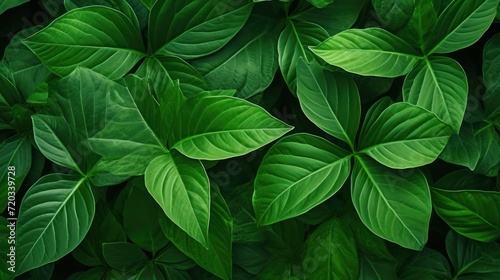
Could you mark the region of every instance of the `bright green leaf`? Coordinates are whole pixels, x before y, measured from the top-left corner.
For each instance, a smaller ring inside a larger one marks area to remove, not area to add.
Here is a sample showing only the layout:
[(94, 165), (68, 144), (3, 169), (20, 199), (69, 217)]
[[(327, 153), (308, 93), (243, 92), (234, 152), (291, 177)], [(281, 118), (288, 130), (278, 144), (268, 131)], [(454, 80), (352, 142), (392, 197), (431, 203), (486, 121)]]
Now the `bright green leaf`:
[(337, 34), (318, 45), (310, 48), (314, 53), (330, 64), (341, 68), (349, 72), (365, 76), (397, 77), (406, 74), (411, 71), (413, 67), (421, 58), (412, 46), (400, 38), (380, 28), (369, 28), (365, 29), (350, 29)]
[(403, 101), (419, 106), (435, 114), (441, 120), (454, 128), (458, 134), (464, 116), (467, 102), (468, 90), (467, 76), (459, 63), (450, 58), (444, 57), (431, 57), (426, 59), (409, 73), (406, 78), (403, 87)]
[(82, 178), (69, 175), (57, 174), (51, 174), (43, 177), (34, 184), (27, 192), (21, 204), (17, 226), (17, 260), (16, 274), (19, 275), (29, 270), (57, 260), (61, 258), (76, 248), (86, 235), (91, 225), (95, 209), (94, 197), (89, 184)]
[(191, 158), (206, 160), (219, 160), (244, 155), (265, 145), (277, 139), (293, 128), (273, 117), (263, 109), (249, 102), (237, 98), (221, 96), (209, 96), (199, 99), (193, 98), (188, 100), (181, 109), (177, 119), (176, 124), (169, 140), (170, 147), (176, 149), (185, 155)]
[(420, 107), (406, 103), (396, 103), (387, 107), (371, 125), (364, 124), (360, 137), (360, 153), (366, 153), (379, 162), (389, 167), (400, 169), (416, 167), (424, 165), (433, 162), (438, 156), (444, 148), (452, 132), (452, 128), (442, 122), (433, 114)]
[(354, 206), (365, 226), (378, 236), (407, 248), (415, 250), (421, 250), (427, 242), (429, 225), (432, 207), (429, 187), (424, 175), (418, 170), (395, 171), (383, 166), (369, 158), (358, 156), (353, 169), (353, 177), (351, 181), (351, 193)]
[(352, 79), (344, 74), (328, 72), (315, 63), (308, 65), (300, 58), (297, 70), (297, 95), (299, 99), (301, 107), (307, 117), (320, 128), (331, 135), (340, 139), (354, 147), (354, 142), (360, 121), (361, 109), (359, 93), (356, 85)]
[(153, 160), (146, 170), (145, 175), (145, 180), (146, 186), (149, 192), (160, 206), (171, 221), (193, 238), (204, 246), (208, 248), (208, 238), (210, 214), (210, 206), (209, 181), (203, 166), (200, 161), (188, 158), (173, 149), (169, 154), (163, 155), (158, 157)]
[(255, 181), (253, 203), (257, 218), (257, 223), (263, 225), (270, 224), (300, 215), (328, 199), (340, 189), (347, 178), (350, 170), (349, 153), (341, 148), (319, 137), (307, 134), (296, 134), (283, 138), (272, 146), (261, 163)]
[[(142, 44), (142, 38), (138, 26), (134, 25), (124, 14), (114, 9), (102, 6), (92, 6), (71, 10), (40, 31), (23, 41), (39, 58), (45, 66), (55, 73), (61, 76), (69, 75), (77, 66), (84, 66), (113, 79), (121, 77), (127, 73), (144, 55), (144, 48)], [(113, 61), (116, 63), (104, 63), (107, 61)]]

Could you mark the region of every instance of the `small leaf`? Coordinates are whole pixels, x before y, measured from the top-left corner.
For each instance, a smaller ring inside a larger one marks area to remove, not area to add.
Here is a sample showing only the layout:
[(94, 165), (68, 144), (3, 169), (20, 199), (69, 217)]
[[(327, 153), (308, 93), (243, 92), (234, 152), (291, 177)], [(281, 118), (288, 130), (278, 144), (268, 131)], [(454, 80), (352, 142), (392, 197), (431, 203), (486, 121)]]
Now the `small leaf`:
[(341, 68), (349, 72), (365, 76), (396, 77), (407, 74), (421, 58), (419, 54), (410, 45), (400, 38), (380, 28), (368, 28), (366, 29), (350, 29), (337, 34), (318, 45), (310, 48), (314, 53), (330, 64)]
[(495, 240), (500, 237), (500, 193), (476, 190), (443, 190), (432, 187), (432, 200), (436, 213), (455, 231), (468, 238), (484, 242), (490, 242)]
[(438, 251), (428, 248), (424, 248), (423, 251), (415, 253), (407, 259), (405, 261), (398, 270), (398, 279), (405, 280), (436, 279), (451, 279), (451, 270), (447, 259)]
[(193, 238), (204, 246), (208, 247), (208, 238), (210, 214), (210, 205), (209, 182), (208, 178), (201, 162), (197, 160), (189, 159), (173, 149), (169, 154), (163, 155), (156, 158), (152, 161), (146, 170), (145, 175), (146, 186), (149, 192), (160, 206), (171, 221)]
[(332, 3), (333, 3), (333, 0), (306, 0), (315, 6), (317, 8), (323, 8), (327, 6)]
[(366, 153), (379, 162), (389, 167), (399, 169), (418, 167), (433, 162), (438, 156), (444, 148), (452, 132), (452, 128), (443, 123), (433, 114), (420, 107), (406, 103), (396, 103), (387, 107), (371, 125), (364, 124), (360, 136), (360, 153)]
[[(89, 68), (112, 79), (120, 78), (128, 72), (145, 54), (139, 27), (134, 25), (124, 14), (114, 9), (102, 6), (92, 6), (73, 10), (68, 12), (37, 33), (29, 37), (23, 41), (39, 58), (45, 66), (55, 73), (61, 76), (69, 75), (78, 65)], [(117, 63), (103, 63), (107, 61), (114, 61)]]
[(415, 67), (407, 76), (404, 82), (403, 89), (403, 99), (404, 101), (424, 108), (433, 113), (441, 120), (452, 127), (458, 133), (464, 116), (467, 102), (468, 90), (467, 76), (459, 63), (450, 58), (442, 57), (431, 57), (425, 59), (422, 63)]
[(257, 173), (254, 185), (255, 191), (253, 197), (253, 202), (258, 224), (266, 225), (301, 215), (329, 198), (341, 188), (348, 176), (350, 171), (349, 152), (319, 137), (308, 134), (295, 134), (283, 138), (272, 146), (264, 158)]
[(353, 147), (356, 134), (360, 121), (361, 109), (359, 93), (356, 85), (350, 77), (339, 73), (333, 73), (322, 69), (316, 64), (308, 65), (300, 58), (297, 70), (297, 79), (298, 83), (297, 92), (301, 107), (307, 117), (320, 128), (331, 135), (344, 141)]
[(406, 248), (421, 251), (427, 241), (432, 207), (430, 193), (425, 177), (419, 170), (400, 171), (392, 170), (379, 164), (370, 158), (357, 156), (353, 171), (353, 177), (351, 181), (351, 194), (354, 205), (364, 225), (370, 229), (376, 235)]
[(23, 4), (24, 3), (29, 2), (29, 0), (6, 0), (1, 2), (0, 5), (0, 14), (2, 14), (7, 10)]
[(108, 265), (113, 268), (120, 271), (127, 271), (131, 272), (140, 267), (144, 266), (149, 260), (145, 253), (136, 245), (131, 243), (125, 242), (113, 242), (109, 243), (102, 243), (102, 253)]
[(388, 27), (389, 29), (396, 30), (400, 29), (406, 25), (410, 20), (414, 12), (415, 6), (414, 1), (410, 0), (372, 0), (372, 4), (377, 14), (380, 18), (382, 25)]
[(188, 100), (181, 109), (176, 121), (176, 125), (169, 139), (170, 147), (176, 149), (185, 155), (191, 158), (205, 160), (219, 160), (244, 155), (265, 145), (277, 139), (293, 128), (273, 117), (263, 109), (249, 102), (237, 98), (221, 96), (209, 96), (199, 99), (193, 98)]
[(24, 272), (58, 260), (76, 248), (86, 235), (91, 225), (95, 210), (95, 203), (91, 188), (85, 179), (69, 175), (57, 174), (50, 174), (43, 177), (32, 186), (25, 195), (21, 204), (17, 227), (17, 261), (16, 276)]
[(439, 17), (435, 26), (435, 29), (432, 35), (433, 40), (431, 46), (434, 46), (428, 53), (450, 53), (469, 46), (478, 41), (490, 26), (495, 17), (497, 7), (499, 0), (473, 0), (467, 1), (453, 0), (446, 8)]

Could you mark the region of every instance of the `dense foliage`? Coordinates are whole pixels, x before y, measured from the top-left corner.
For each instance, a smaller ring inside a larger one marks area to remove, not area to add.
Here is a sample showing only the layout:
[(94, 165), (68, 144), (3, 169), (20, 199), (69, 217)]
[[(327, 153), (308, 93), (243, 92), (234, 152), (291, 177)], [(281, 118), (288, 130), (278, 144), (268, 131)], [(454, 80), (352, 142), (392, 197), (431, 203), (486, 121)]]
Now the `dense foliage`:
[(275, 0), (40, 0), (5, 0), (0, 3), (2, 45), (0, 71), (0, 207), (4, 226), (0, 227), (1, 279), (297, 279), (500, 279), (500, 67), (499, 0)]

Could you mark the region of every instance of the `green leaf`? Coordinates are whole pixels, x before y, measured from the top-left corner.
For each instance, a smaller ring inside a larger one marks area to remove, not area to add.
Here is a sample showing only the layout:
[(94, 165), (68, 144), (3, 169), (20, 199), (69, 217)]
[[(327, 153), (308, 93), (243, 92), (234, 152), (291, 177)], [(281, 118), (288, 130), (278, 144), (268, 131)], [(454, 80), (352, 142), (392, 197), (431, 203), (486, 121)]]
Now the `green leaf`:
[(433, 162), (438, 156), (444, 148), (447, 143), (448, 139), (453, 132), (449, 126), (442, 122), (433, 114), (420, 107), (407, 103), (396, 103), (386, 108), (371, 125), (364, 123), (360, 136), (360, 153), (366, 153), (379, 162), (389, 167), (399, 169), (409, 168), (421, 166)]
[(252, 15), (242, 29), (230, 42), (217, 52), (209, 56), (196, 60), (192, 62), (195, 68), (203, 74), (203, 75), (212, 89), (237, 89), (238, 92), (236, 96), (247, 99), (261, 92), (270, 85), (278, 68), (278, 58), (277, 45), (279, 34), (282, 27), (282, 23), (276, 20), (256, 15)]
[(178, 249), (170, 242), (162, 251), (155, 255), (154, 261), (158, 264), (163, 264), (171, 268), (181, 270), (187, 270), (192, 268), (196, 266), (194, 262)]
[(17, 226), (17, 264), (16, 275), (51, 262), (58, 260), (76, 248), (86, 235), (91, 225), (95, 209), (94, 197), (89, 184), (84, 178), (60, 174), (50, 174), (41, 178), (28, 190), (21, 204)]
[[(55, 20), (48, 26), (23, 41), (39, 58), (45, 66), (58, 75), (63, 76), (68, 75), (78, 66), (89, 68), (112, 79), (120, 78), (128, 72), (144, 55), (144, 48), (142, 44), (142, 38), (138, 26), (134, 25), (124, 14), (114, 9), (102, 6), (92, 6), (72, 10)], [(111, 60), (117, 63), (104, 63)]]
[(108, 243), (102, 243), (102, 253), (108, 265), (113, 268), (120, 271), (126, 271), (130, 272), (135, 270), (145, 265), (149, 260), (145, 253), (136, 245), (131, 243), (125, 242), (112, 242)]
[(486, 175), (487, 176), (497, 176), (499, 172), (500, 166), (500, 136), (492, 125), (488, 125), (485, 127), (478, 126), (475, 132), (477, 144), (476, 148), (480, 147), (481, 153), (478, 163), (474, 168), (474, 172)]
[(415, 9), (415, 4), (413, 0), (372, 0), (372, 4), (383, 26), (393, 30), (398, 30), (405, 26), (411, 19)]
[(353, 202), (357, 212), (363, 223), (367, 227), (376, 235), (390, 241), (398, 244), (403, 247), (415, 250), (421, 250), (427, 241), (429, 225), (432, 207), (430, 193), (425, 177), (419, 170), (400, 171), (392, 170), (379, 164), (370, 158), (357, 156), (353, 171), (353, 177), (351, 181), (351, 193)]
[(496, 279), (500, 274), (500, 247), (496, 242), (484, 243), (468, 239), (460, 235), (451, 229), (446, 237), (446, 248), (449, 258), (455, 269), (455, 278), (462, 279), (460, 276), (473, 275), (477, 277), (476, 279)]
[(161, 208), (146, 190), (144, 180), (142, 177), (136, 177), (129, 181), (133, 189), (125, 203), (123, 213), (123, 225), (129, 239), (136, 245), (147, 251), (152, 252), (153, 256), (155, 254), (169, 242), (164, 235), (160, 226), (160, 222), (166, 218)]
[(188, 100), (181, 109), (176, 121), (176, 125), (169, 139), (170, 147), (176, 149), (185, 155), (191, 158), (205, 160), (219, 160), (244, 155), (265, 145), (277, 139), (293, 128), (273, 117), (263, 109), (249, 102), (234, 97), (216, 96), (209, 96), (199, 99), (193, 98)]
[(483, 175), (477, 174), (467, 169), (462, 169), (447, 174), (442, 177), (437, 181), (432, 184), (434, 188), (435, 187), (442, 190), (455, 190), (459, 191), (466, 190), (473, 190), (492, 191), (496, 189), (496, 182), (495, 178), (487, 177)]
[(333, 0), (306, 0), (315, 6), (317, 8), (323, 8), (327, 6), (332, 3), (333, 3)]
[(419, 106), (435, 114), (441, 120), (452, 127), (458, 133), (464, 116), (467, 102), (468, 90), (467, 76), (459, 63), (450, 58), (444, 57), (431, 57), (425, 59), (422, 63), (418, 65), (409, 73), (405, 79), (403, 87), (403, 101)]
[(407, 74), (421, 58), (419, 54), (410, 45), (400, 38), (380, 28), (369, 28), (365, 29), (352, 29), (344, 31), (329, 38), (317, 46), (310, 48), (314, 53), (330, 64), (341, 68), (349, 72), (365, 76), (395, 77)]
[(497, 7), (499, 0), (475, 0), (467, 1), (453, 0), (446, 8), (438, 18), (434, 31), (431, 37), (433, 38), (431, 45), (433, 47), (428, 53), (450, 53), (469, 46), (478, 41), (490, 26), (495, 17)]
[(178, 56), (185, 59), (197, 58), (208, 55), (220, 49), (235, 36), (238, 31), (242, 28), (250, 14), (253, 4), (241, 2), (233, 3), (228, 0), (191, 1), (185, 0), (177, 1), (159, 0), (152, 6), (149, 22), (149, 37), (151, 46), (155, 54)]
[(365, 5), (366, 0), (335, 0), (333, 3), (323, 8), (319, 9), (311, 7), (297, 14), (292, 14), (291, 17), (300, 21), (314, 23), (320, 26), (327, 31), (330, 36), (332, 36), (351, 27), (356, 21), (361, 11)]
[(317, 45), (328, 37), (328, 33), (323, 28), (316, 24), (308, 22), (297, 22), (289, 20), (285, 28), (279, 37), (278, 46), (279, 64), (281, 72), (291, 92), (296, 93), (296, 71), (299, 58), (301, 57), (307, 62), (311, 62), (315, 59), (308, 47)]
[[(8, 203), (9, 192), (17, 192), (22, 185), (24, 180), (31, 168), (32, 158), (32, 154), (30, 138), (26, 135), (16, 135), (4, 140), (0, 145), (0, 170), (5, 171), (0, 174), (0, 212), (4, 212), (7, 207)], [(9, 182), (14, 182), (14, 186), (10, 186)], [(15, 167), (13, 171), (11, 171), (11, 167)]]
[(429, 248), (424, 248), (423, 251), (415, 253), (407, 259), (405, 261), (398, 270), (398, 279), (405, 280), (436, 279), (451, 279), (451, 270), (447, 259), (439, 252)]
[(419, 48), (423, 53), (427, 53), (428, 49), (428, 44), (432, 38), (431, 36), (437, 21), (438, 14), (432, 2), (427, 0), (415, 0), (413, 15), (407, 25), (402, 28), (397, 34), (399, 36), (414, 46)]
[(486, 42), (483, 52), (483, 62), (482, 66), (483, 76), (483, 82), (487, 89), (483, 100), (483, 104), (488, 114), (492, 113), (499, 110), (500, 102), (500, 79), (497, 74), (499, 73), (500, 69), (499, 65), (500, 57), (500, 34), (496, 34)]
[(267, 225), (303, 214), (328, 199), (340, 189), (350, 173), (349, 152), (319, 137), (308, 134), (295, 134), (283, 138), (270, 148), (260, 166), (254, 184), (255, 191), (253, 197), (253, 202), (258, 224)]
[(15, 105), (21, 103), (22, 98), (17, 90), (13, 76), (10, 70), (4, 64), (0, 64), (0, 104), (7, 105), (9, 108)]
[(121, 12), (126, 15), (129, 20), (135, 25), (133, 26), (139, 27), (138, 19), (134, 11), (130, 5), (124, 0), (64, 0), (64, 5), (67, 11), (70, 11), (79, 8), (90, 6), (103, 6), (107, 7), (112, 8)]
[(72, 147), (77, 147), (80, 142), (78, 137), (62, 117), (42, 115), (32, 115), (34, 140), (42, 154), (50, 160), (57, 164), (74, 170), (81, 174), (85, 173), (80, 169), (81, 159)]
[(199, 265), (206, 270), (225, 280), (231, 279), (232, 271), (232, 239), (233, 227), (230, 212), (223, 198), (217, 193), (211, 193), (212, 200), (210, 212), (210, 224), (208, 238), (208, 250), (189, 236), (182, 230), (172, 223), (168, 222), (162, 225), (164, 232), (171, 242), (186, 255), (195, 261)]
[(301, 107), (307, 117), (315, 124), (323, 130), (333, 136), (342, 140), (347, 143), (353, 148), (356, 134), (360, 122), (361, 108), (359, 93), (356, 85), (352, 79), (344, 74), (329, 72), (322, 69), (319, 65), (315, 64), (308, 65), (300, 58), (297, 70), (297, 95), (299, 99)]
[(445, 148), (439, 157), (447, 162), (467, 167), (471, 170), (474, 170), (478, 163), (481, 156), (481, 149), (479, 143), (479, 137), (476, 137), (475, 132), (474, 125), (469, 123), (464, 122), (460, 129), (459, 134), (452, 135), (449, 140)]
[(2, 14), (7, 10), (15, 7), (27, 2), (29, 2), (29, 0), (6, 0), (1, 2), (0, 5), (0, 14)]
[(465, 190), (461, 191), (455, 190), (443, 190), (432, 187), (432, 200), (435, 211), (452, 229), (464, 236), (472, 239), (484, 242), (490, 242), (495, 240), (500, 237), (500, 193), (476, 190)]
[(303, 259), (303, 264), (306, 262), (313, 262), (316, 264), (304, 271), (304, 279), (322, 279), (326, 280), (335, 279), (357, 279), (359, 267), (355, 241), (350, 230), (340, 218), (333, 218), (319, 225), (307, 240), (306, 247)]
[(145, 180), (146, 186), (149, 192), (161, 207), (170, 220), (194, 239), (204, 246), (208, 248), (208, 240), (210, 213), (210, 190), (208, 177), (200, 161), (188, 158), (173, 149), (169, 154), (163, 155), (158, 157), (153, 160), (146, 170), (145, 175)]

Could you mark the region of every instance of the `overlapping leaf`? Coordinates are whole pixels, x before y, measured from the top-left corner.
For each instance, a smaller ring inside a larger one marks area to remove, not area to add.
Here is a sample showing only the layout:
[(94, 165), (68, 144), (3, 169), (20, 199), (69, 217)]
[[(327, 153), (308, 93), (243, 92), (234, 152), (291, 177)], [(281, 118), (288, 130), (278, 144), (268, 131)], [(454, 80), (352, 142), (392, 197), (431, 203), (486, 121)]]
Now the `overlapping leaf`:
[(326, 200), (338, 191), (346, 180), (350, 170), (349, 153), (322, 138), (307, 134), (295, 134), (282, 139), (271, 148), (263, 160), (256, 177), (254, 185), (255, 190), (253, 198), (253, 203), (258, 223), (264, 225), (270, 224), (300, 215)]
[(114, 9), (102, 6), (92, 6), (71, 10), (37, 33), (29, 37), (23, 41), (39, 58), (45, 66), (55, 73), (61, 76), (69, 75), (77, 66), (84, 66), (113, 79), (121, 77), (127, 73), (144, 54), (144, 49), (139, 28), (122, 13)]
[(404, 101), (424, 108), (437, 115), (439, 119), (453, 127), (457, 134), (460, 129), (466, 108), (468, 89), (467, 77), (464, 71), (458, 62), (450, 58), (442, 57), (431, 57), (426, 59), (409, 73), (405, 80), (403, 87), (403, 99)]
[(341, 68), (349, 72), (365, 76), (397, 77), (406, 74), (411, 71), (413, 67), (421, 58), (419, 54), (414, 50), (412, 46), (400, 38), (380, 28), (368, 28), (366, 29), (350, 29), (337, 34), (329, 38), (317, 46), (310, 48), (314, 53), (330, 64)]
[(407, 248), (417, 250), (421, 250), (427, 242), (429, 225), (432, 207), (429, 187), (424, 175), (419, 170), (400, 171), (392, 170), (367, 157), (358, 156), (354, 165), (351, 182), (351, 194), (354, 205), (365, 226), (378, 236)]
[(16, 274), (19, 275), (29, 270), (57, 260), (76, 248), (86, 235), (91, 225), (95, 209), (94, 197), (88, 183), (82, 178), (59, 174), (51, 174), (41, 178), (26, 194), (21, 206), (17, 227), (17, 261)]
[(410, 0), (372, 0), (372, 4), (383, 25), (391, 29), (396, 30), (400, 29), (404, 26), (411, 20), (415, 7), (414, 1)]
[(424, 109), (408, 103), (396, 103), (386, 108), (374, 122), (369, 125), (365, 124), (361, 132), (360, 139), (360, 152), (368, 154), (379, 162), (391, 168), (408, 168), (421, 166), (433, 162), (443, 150), (452, 132), (452, 128), (442, 122), (433, 114)]
[(269, 143), (280, 137), (293, 128), (273, 117), (263, 109), (246, 101), (232, 97), (218, 96), (209, 96), (199, 99), (193, 98), (187, 101), (181, 109), (176, 121), (176, 125), (169, 139), (169, 145), (190, 158), (209, 160), (218, 160), (243, 155)]

